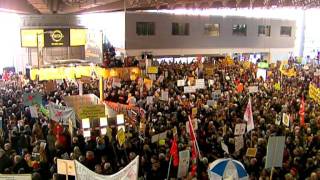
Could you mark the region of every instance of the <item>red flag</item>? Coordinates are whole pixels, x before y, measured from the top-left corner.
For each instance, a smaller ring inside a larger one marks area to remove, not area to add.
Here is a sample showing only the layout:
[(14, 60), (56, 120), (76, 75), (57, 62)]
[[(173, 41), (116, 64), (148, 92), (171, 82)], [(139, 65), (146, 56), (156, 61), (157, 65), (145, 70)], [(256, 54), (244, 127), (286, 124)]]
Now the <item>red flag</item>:
[(302, 96), (301, 100), (299, 113), (300, 117), (300, 126), (304, 126), (305, 122), (304, 120), (305, 110), (305, 104), (304, 99)]
[(174, 138), (172, 144), (170, 151), (170, 154), (173, 158), (173, 164), (176, 168), (179, 164), (179, 160), (178, 151), (178, 146), (176, 140), (176, 138)]

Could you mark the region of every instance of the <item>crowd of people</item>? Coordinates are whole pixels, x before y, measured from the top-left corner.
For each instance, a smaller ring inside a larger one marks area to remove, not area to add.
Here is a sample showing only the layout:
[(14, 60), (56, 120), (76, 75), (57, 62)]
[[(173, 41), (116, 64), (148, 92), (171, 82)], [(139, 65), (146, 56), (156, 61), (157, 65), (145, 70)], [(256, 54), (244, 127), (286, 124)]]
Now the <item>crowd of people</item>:
[[(200, 63), (196, 61), (190, 64), (176, 63), (160, 63), (158, 73), (151, 87), (146, 87), (139, 77), (135, 80), (121, 80), (121, 88), (110, 85), (104, 89), (105, 100), (138, 107), (146, 110), (143, 115), (139, 114), (133, 123), (127, 123), (126, 128), (127, 135), (125, 144), (120, 146), (116, 138), (117, 128), (112, 126), (112, 137), (94, 134), (89, 138), (85, 138), (81, 129), (74, 129), (73, 137), (69, 132), (68, 128), (52, 120), (44, 113), (39, 113), (39, 118), (32, 118), (28, 107), (23, 105), (22, 94), (26, 92), (42, 92), (43, 108), (50, 102), (58, 103), (65, 105), (63, 97), (67, 95), (74, 95), (79, 94), (77, 84), (64, 81), (53, 92), (45, 92), (40, 82), (21, 82), (18, 77), (12, 75), (11, 80), (4, 82), (0, 92), (2, 107), (0, 112), (2, 129), (0, 143), (0, 174), (17, 174), (32, 173), (32, 179), (65, 179), (64, 175), (57, 175), (57, 159), (66, 159), (77, 160), (96, 173), (106, 175), (114, 174), (123, 168), (139, 154), (139, 179), (163, 180), (167, 178), (170, 158), (170, 151), (175, 136), (179, 151), (193, 148), (190, 142), (191, 137), (187, 131), (186, 123), (192, 113), (192, 108), (197, 108), (197, 113), (191, 117), (197, 121), (197, 127), (195, 131), (199, 154), (194, 162), (190, 163), (189, 173), (181, 179), (209, 179), (207, 170), (210, 162), (220, 158), (232, 158), (242, 162), (251, 179), (267, 180), (271, 178), (271, 169), (265, 169), (267, 143), (270, 136), (286, 136), (282, 167), (273, 168), (272, 179), (304, 179), (315, 180), (320, 179), (320, 104), (308, 96), (309, 83), (313, 82), (320, 88), (319, 77), (314, 77), (314, 72), (320, 66), (303, 66), (289, 61), (289, 67), (295, 68), (296, 76), (289, 77), (282, 75), (279, 69), (279, 63), (272, 66), (268, 69), (268, 77), (264, 79), (256, 75), (257, 67), (253, 63), (249, 67), (244, 67), (242, 62), (237, 61), (227, 65), (223, 61), (205, 62)], [(244, 147), (235, 152), (235, 138), (234, 131), (236, 123), (243, 123), (244, 113), (249, 99), (251, 99), (254, 124), (254, 130), (244, 134)], [(185, 79), (186, 84), (192, 84), (192, 79), (206, 79), (205, 89), (198, 89), (195, 93), (184, 93), (184, 87), (177, 87), (177, 80)], [(283, 113), (290, 114), (290, 127), (274, 123)], [(164, 144), (152, 143), (152, 136), (167, 131)], [(98, 88), (94, 84), (84, 86), (84, 93), (93, 93), (98, 94)], [(169, 179), (176, 179), (178, 168), (170, 163)], [(304, 124), (301, 124), (299, 113), (301, 101), (305, 102)], [(246, 157), (246, 151), (248, 147), (257, 148), (257, 153), (255, 157)], [(161, 91), (167, 91), (169, 95), (167, 102), (161, 99)], [(248, 86), (258, 86), (259, 90), (255, 93), (249, 93)], [(221, 146), (221, 140), (227, 145), (229, 152), (225, 152)], [(214, 72), (207, 75), (205, 68), (211, 66)], [(153, 97), (153, 103), (147, 102), (147, 97)], [(145, 127), (141, 133), (140, 122), (144, 123)], [(280, 83), (280, 89), (274, 87), (276, 83)], [(208, 100), (214, 100), (212, 104), (208, 104)], [(221, 92), (216, 96), (216, 89)], [(208, 85), (209, 78), (212, 83)], [(239, 89), (239, 83), (243, 88)]]

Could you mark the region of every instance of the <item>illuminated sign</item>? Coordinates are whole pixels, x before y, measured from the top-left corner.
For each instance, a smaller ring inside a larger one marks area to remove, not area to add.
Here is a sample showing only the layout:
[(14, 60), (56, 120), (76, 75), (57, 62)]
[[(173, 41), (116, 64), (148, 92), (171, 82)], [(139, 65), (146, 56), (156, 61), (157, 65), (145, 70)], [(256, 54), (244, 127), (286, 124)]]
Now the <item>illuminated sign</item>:
[(87, 29), (70, 29), (70, 45), (73, 46), (79, 46), (84, 45), (86, 44), (87, 34)]
[(68, 29), (45, 29), (45, 32), (51, 32), (49, 33), (45, 33), (44, 37), (45, 47), (57, 47), (66, 46), (70, 46), (70, 30)]
[(44, 37), (43, 32), (45, 31), (42, 29), (21, 29), (20, 33), (21, 37), (21, 47), (37, 47), (37, 37), (38, 39), (38, 45), (39, 47), (43, 47)]

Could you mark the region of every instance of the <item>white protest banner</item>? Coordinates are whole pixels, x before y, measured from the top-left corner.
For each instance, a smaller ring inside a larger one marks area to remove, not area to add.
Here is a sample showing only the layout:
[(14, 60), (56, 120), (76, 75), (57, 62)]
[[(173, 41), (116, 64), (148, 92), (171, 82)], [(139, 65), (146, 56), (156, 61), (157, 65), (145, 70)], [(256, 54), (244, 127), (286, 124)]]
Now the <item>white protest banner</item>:
[(55, 121), (59, 122), (63, 122), (64, 125), (68, 125), (68, 120), (71, 119), (75, 127), (76, 124), (75, 113), (72, 108), (63, 106), (61, 106), (51, 103), (50, 102), (48, 106), (49, 114), (49, 118)]
[(180, 87), (185, 86), (185, 80), (181, 79), (183, 80), (177, 80), (177, 86)]
[(35, 106), (29, 106), (30, 112), (32, 118), (38, 118), (38, 114), (37, 107)]
[(205, 89), (205, 80), (203, 79), (196, 79), (196, 88), (199, 89)]
[(234, 135), (243, 135), (245, 133), (246, 127), (246, 123), (240, 123), (236, 124), (235, 128)]
[(237, 152), (243, 148), (244, 146), (244, 140), (242, 135), (238, 136), (236, 136), (234, 137), (235, 141), (235, 152)]
[(290, 123), (290, 119), (289, 121), (290, 118), (288, 114), (284, 113), (283, 114), (282, 121), (285, 126), (289, 127)]
[(75, 164), (73, 160), (67, 160), (61, 159), (57, 159), (57, 173), (59, 174), (75, 176), (76, 175), (75, 168)]
[(195, 93), (196, 91), (196, 86), (185, 86), (184, 89), (184, 93)]
[(89, 169), (77, 161), (75, 161), (76, 169), (76, 179), (83, 180), (137, 180), (138, 178), (139, 157), (140, 156), (138, 156), (125, 167), (118, 172), (112, 175), (101, 175), (94, 172)]
[(210, 79), (209, 78), (208, 83), (209, 87), (213, 86), (214, 82), (214, 80)]
[(169, 99), (169, 95), (168, 91), (166, 91), (162, 90), (161, 93), (161, 100), (166, 101), (170, 100)]
[(146, 104), (148, 105), (152, 105), (153, 103), (153, 96), (147, 96), (146, 101), (147, 101)]
[(283, 155), (285, 143), (285, 136), (272, 136), (274, 137), (269, 137), (268, 142), (267, 149), (267, 153), (265, 166), (266, 170), (267, 168), (278, 167), (282, 167), (283, 159)]
[(229, 153), (228, 147), (222, 140), (221, 142), (221, 147), (228, 155)]
[(180, 151), (179, 154), (179, 161), (178, 172), (177, 176), (178, 178), (182, 178), (186, 176), (188, 172), (190, 159), (190, 154), (189, 150), (183, 150), (185, 151)]
[(249, 86), (248, 89), (249, 89), (249, 93), (257, 93), (259, 89), (258, 86)]
[(0, 180), (32, 180), (32, 175), (30, 174), (0, 174)]
[(121, 79), (119, 78), (113, 78), (112, 87), (116, 87), (121, 88)]

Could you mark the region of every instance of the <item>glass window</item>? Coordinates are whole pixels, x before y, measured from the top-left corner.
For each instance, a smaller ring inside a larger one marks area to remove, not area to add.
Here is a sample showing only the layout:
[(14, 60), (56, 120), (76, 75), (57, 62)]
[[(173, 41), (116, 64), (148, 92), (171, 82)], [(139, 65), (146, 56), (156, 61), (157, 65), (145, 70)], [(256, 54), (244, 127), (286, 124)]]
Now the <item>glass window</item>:
[(246, 36), (247, 34), (247, 25), (245, 24), (237, 24), (233, 25), (233, 35), (238, 36)]
[(283, 36), (287, 36), (291, 37), (291, 32), (292, 28), (289, 26), (281, 26), (281, 28), (280, 35)]
[(189, 35), (189, 23), (172, 23), (172, 35)]
[(140, 36), (146, 36), (155, 35), (155, 23), (153, 22), (136, 22), (136, 34)]
[(258, 28), (258, 36), (266, 36), (270, 37), (271, 31), (271, 26), (269, 25), (259, 25)]
[(216, 37), (219, 36), (220, 29), (219, 28), (219, 24), (205, 24), (204, 30), (205, 34), (205, 35), (214, 36)]

